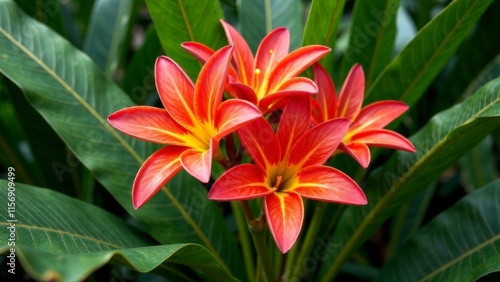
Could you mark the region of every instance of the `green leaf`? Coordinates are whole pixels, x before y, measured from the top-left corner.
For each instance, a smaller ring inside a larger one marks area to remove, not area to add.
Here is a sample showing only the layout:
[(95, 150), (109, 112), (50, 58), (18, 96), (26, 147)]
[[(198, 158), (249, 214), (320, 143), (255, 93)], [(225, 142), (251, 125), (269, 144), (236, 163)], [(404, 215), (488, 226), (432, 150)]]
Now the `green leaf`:
[(333, 236), (335, 244), (343, 247), (335, 253), (325, 265), (326, 275), (324, 281), (330, 280), (357, 247), (374, 233), (379, 226), (390, 216), (397, 212), (399, 207), (407, 203), (424, 188), (438, 177), (447, 168), (452, 165), (462, 156), (500, 125), (500, 77), (484, 86), (468, 99), (462, 103), (435, 116), (418, 132), (409, 140), (415, 145), (417, 152), (413, 154), (404, 152), (398, 152), (382, 167), (375, 171), (367, 181), (365, 190), (368, 200), (368, 205), (360, 207), (347, 207)]
[(130, 0), (97, 0), (94, 4), (89, 23), (89, 27), (83, 45), (83, 51), (88, 54), (108, 77), (112, 77), (121, 56), (121, 48), (124, 42), (128, 25), (132, 10), (133, 2)]
[(459, 161), (462, 167), (461, 174), (463, 179), (462, 183), (467, 191), (471, 192), (498, 178), (498, 168), (495, 161), (495, 157), (493, 153), (494, 142), (492, 137), (488, 136)]
[(388, 65), (392, 58), (396, 33), (396, 22), (399, 3), (399, 0), (386, 0), (382, 1), (357, 1), (355, 4), (350, 31), (349, 45), (345, 54), (342, 66), (342, 75), (341, 80), (343, 80), (352, 66), (357, 63), (361, 64), (365, 73), (365, 86), (368, 90), (371, 84), (378, 75)]
[[(90, 204), (66, 196), (50, 190), (19, 184), (11, 187), (6, 180), (0, 180), (0, 186), (5, 187), (0, 194), (0, 200), (4, 203), (15, 203), (9, 213), (5, 212), (0, 215), (2, 229), (10, 231), (0, 233), (0, 253), (11, 254), (11, 247), (15, 248), (14, 254), (33, 279), (48, 281), (80, 281), (103, 265), (109, 262), (121, 264), (142, 272), (148, 272), (157, 268), (163, 274), (184, 280), (193, 280), (179, 271), (178, 267), (169, 263), (180, 264), (195, 268), (213, 280), (235, 280), (224, 269), (220, 262), (203, 247), (195, 244), (183, 244), (156, 246), (150, 246), (153, 242), (148, 236), (117, 217)], [(15, 242), (12, 246), (8, 242)], [(11, 236), (14, 231), (15, 237)]]
[(159, 36), (160, 41), (166, 54), (180, 65), (193, 80), (196, 79), (201, 68), (201, 64), (194, 57), (190, 55), (180, 47), (182, 42), (191, 41), (196, 41), (204, 44), (215, 50), (228, 44), (220, 22), (223, 16), (219, 1), (215, 0), (197, 1), (199, 0), (146, 0), (147, 7), (152, 18)]
[[(302, 45), (307, 45), (318, 44), (330, 47), (332, 50), (329, 54), (321, 59), (320, 62), (331, 75), (333, 74), (333, 62), (334, 60), (333, 55), (337, 41), (337, 33), (345, 4), (345, 0), (313, 0), (310, 9), (306, 23), (303, 36)], [(325, 11), (330, 11), (328, 17), (325, 17)]]
[(237, 2), (238, 6), (239, 24), (240, 31), (252, 50), (256, 52), (259, 45), (264, 36), (269, 33), (272, 29), (279, 27), (286, 27), (290, 32), (291, 38), (290, 45), (292, 51), (300, 46), (302, 32), (301, 11), (301, 5), (300, 1), (280, 0), (242, 0)]
[(500, 270), (500, 254), (498, 250), (500, 246), (500, 181), (497, 180), (462, 199), (453, 206), (439, 215), (430, 222), (407, 243), (397, 254), (392, 261), (383, 268), (377, 281), (475, 281), (482, 276), (488, 273)]
[(154, 65), (156, 58), (163, 53), (159, 39), (153, 24), (146, 31), (144, 43), (141, 48), (137, 50), (130, 62), (127, 64), (127, 68), (121, 82), (121, 86), (124, 91), (129, 94), (132, 100), (138, 104), (147, 104), (150, 93), (156, 93), (156, 88), (154, 78)]
[(63, 36), (65, 36), (66, 32), (65, 27), (63, 23), (61, 9), (61, 5), (58, 0), (39, 0), (31, 1), (15, 0), (16, 3), (24, 12), (40, 22), (45, 24), (53, 30)]
[(416, 36), (387, 67), (374, 82), (365, 97), (364, 103), (387, 99), (402, 100), (411, 106), (416, 103), (436, 76), (446, 63), (486, 9), (494, 1), (490, 0), (460, 0), (451, 2), (442, 12), (418, 32)]
[(24, 14), (10, 1), (0, 0), (0, 71), (13, 81), (18, 84), (32, 105), (45, 119), (78, 158), (93, 174), (96, 178), (130, 214), (136, 218), (160, 243), (181, 243), (190, 242), (202, 244), (218, 258), (223, 258), (235, 272), (241, 269), (243, 264), (233, 237), (225, 223), (216, 203), (207, 200), (205, 188), (192, 178), (181, 172), (168, 188), (164, 188), (141, 209), (135, 210), (131, 203), (131, 187), (136, 173), (143, 162), (158, 146), (125, 136), (110, 126), (106, 120), (107, 116), (114, 111), (133, 105), (125, 94), (92, 63), (89, 57), (77, 50), (65, 40)]

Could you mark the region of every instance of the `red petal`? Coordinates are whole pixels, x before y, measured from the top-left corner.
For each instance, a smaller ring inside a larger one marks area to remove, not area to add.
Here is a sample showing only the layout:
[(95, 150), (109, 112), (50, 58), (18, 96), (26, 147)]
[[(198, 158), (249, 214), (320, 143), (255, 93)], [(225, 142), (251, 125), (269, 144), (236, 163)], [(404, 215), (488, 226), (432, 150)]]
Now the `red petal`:
[(191, 175), (200, 181), (206, 183), (210, 180), (212, 160), (212, 155), (214, 148), (219, 144), (213, 144), (217, 142), (214, 142), (211, 138), (210, 143), (210, 148), (206, 151), (202, 151), (194, 149), (190, 149), (183, 152), (180, 156), (180, 161), (185, 170)]
[(213, 137), (217, 141), (226, 135), (238, 129), (259, 117), (263, 116), (262, 115), (259, 109), (254, 105), (246, 101), (237, 99), (232, 99), (224, 102), (220, 104), (217, 110), (215, 123), (218, 133)]
[(361, 108), (364, 96), (364, 88), (365, 84), (364, 75), (361, 65), (355, 64), (351, 69), (343, 85), (338, 98), (338, 106), (339, 108), (336, 114), (337, 117), (344, 117), (348, 118), (352, 120), (357, 116)]
[(200, 121), (209, 123), (210, 124), (214, 124), (215, 111), (221, 102), (225, 84), (226, 83), (229, 64), (231, 59), (232, 46), (226, 46), (217, 51), (205, 64), (199, 74), (195, 88), (194, 108), (196, 115)]
[(132, 199), (134, 208), (137, 209), (140, 207), (158, 192), (171, 178), (177, 174), (182, 167), (179, 158), (180, 154), (188, 148), (175, 146), (169, 146), (161, 149), (152, 154), (143, 164), (137, 174), (133, 184), (132, 195)]
[(310, 46), (301, 47), (290, 53), (282, 60), (279, 62), (273, 70), (270, 76), (270, 81), (268, 89), (269, 89), (268, 93), (272, 93), (279, 89), (283, 83), (289, 79), (298, 75), (308, 67), (321, 58), (327, 54), (331, 50), (328, 47), (319, 45), (308, 45)]
[(248, 101), (253, 104), (257, 104), (257, 97), (253, 89), (246, 85), (238, 82), (232, 82), (232, 78), (230, 76), (229, 78), (229, 82), (226, 86), (227, 90), (231, 96), (237, 98), (242, 99)]
[(236, 64), (239, 75), (238, 79), (243, 83), (250, 86), (253, 85), (253, 78), (254, 72), (253, 68), (254, 58), (252, 53), (248, 45), (245, 40), (231, 25), (227, 23), (223, 20), (221, 20), (222, 25), (225, 31), (229, 44), (234, 45), (235, 51), (234, 49), (233, 58)]
[(281, 152), (281, 156), (288, 156), (291, 149), (297, 140), (309, 130), (310, 126), (310, 116), (311, 114), (310, 101), (310, 96), (298, 96), (290, 99), (282, 114), (276, 135), (280, 144)]
[(387, 100), (373, 103), (363, 108), (352, 124), (351, 127), (352, 130), (367, 129), (381, 129), (394, 120), (402, 114), (408, 109), (408, 105), (399, 101)]
[(175, 121), (187, 129), (193, 131), (197, 124), (197, 120), (193, 111), (193, 94), (194, 87), (192, 82), (181, 68), (174, 61), (167, 57), (161, 56), (156, 60), (155, 67), (155, 74), (156, 86), (161, 100), (165, 108)]
[(314, 80), (317, 85), (318, 90), (317, 99), (319, 106), (320, 112), (318, 113), (322, 121), (326, 121), (335, 117), (336, 117), (337, 100), (335, 87), (332, 80), (329, 75), (323, 67), (320, 64), (316, 63), (313, 65), (314, 75)]
[(274, 106), (280, 99), (290, 96), (305, 95), (309, 96), (313, 93), (317, 93), (317, 88), (314, 82), (308, 78), (300, 77), (294, 77), (282, 84), (281, 88), (277, 92), (271, 93), (266, 96), (259, 101), (259, 108), (266, 110)]
[(275, 134), (272, 128), (266, 120), (262, 116), (237, 131), (240, 141), (247, 152), (256, 165), (264, 171), (267, 171), (268, 167), (279, 164), (280, 156), (279, 144)]
[(306, 166), (323, 164), (332, 154), (338, 146), (343, 138), (349, 126), (349, 120), (342, 118), (338, 118), (320, 124), (309, 131), (298, 140), (292, 148), (290, 152), (290, 157), (288, 163), (288, 167), (295, 166), (299, 169)]
[(340, 144), (338, 148), (347, 153), (359, 163), (363, 168), (367, 168), (370, 162), (371, 158), (370, 151), (367, 145), (362, 143), (350, 143), (346, 145), (342, 144)]
[(256, 166), (252, 164), (243, 164), (234, 167), (222, 174), (214, 183), (208, 194), (208, 198), (212, 200), (220, 200), (224, 201), (231, 200), (247, 200), (262, 197), (274, 192), (265, 182), (267, 176)]
[(282, 253), (286, 253), (294, 244), (300, 232), (302, 226), (304, 214), (304, 209), (302, 199), (297, 193), (291, 192), (287, 193), (272, 193), (264, 198), (264, 203), (267, 221), (271, 232), (278, 246)]
[[(207, 46), (203, 44), (196, 42), (183, 42), (180, 46), (197, 59), (203, 63), (205, 63), (215, 52), (214, 50)], [(234, 68), (231, 66), (229, 70), (229, 75), (230, 75), (236, 78), (237, 74)]]
[(269, 77), (273, 69), (277, 64), (280, 61), (288, 54), (290, 42), (290, 32), (285, 28), (276, 28), (263, 38), (256, 53), (255, 62), (255, 69), (260, 69), (260, 74), (254, 76), (255, 81), (253, 86), (261, 88), (260, 86), (264, 87), (264, 91), (266, 90)]
[(135, 106), (133, 107), (125, 108), (109, 115), (108, 122), (114, 127), (124, 133), (139, 139), (162, 144), (178, 145), (185, 146), (186, 144), (183, 138), (190, 133), (173, 120), (166, 110), (147, 106)]
[(384, 129), (375, 129), (361, 132), (356, 134), (351, 138), (351, 142), (356, 143), (364, 143), (371, 146), (396, 149), (411, 152), (416, 152), (415, 148), (410, 141), (401, 135), (393, 131)]
[(367, 204), (367, 200), (365, 194), (356, 182), (348, 176), (340, 171), (330, 167), (324, 166), (309, 166), (299, 171), (297, 175), (298, 181), (297, 187), (292, 190), (295, 192), (306, 198), (323, 201), (346, 204), (361, 205)]

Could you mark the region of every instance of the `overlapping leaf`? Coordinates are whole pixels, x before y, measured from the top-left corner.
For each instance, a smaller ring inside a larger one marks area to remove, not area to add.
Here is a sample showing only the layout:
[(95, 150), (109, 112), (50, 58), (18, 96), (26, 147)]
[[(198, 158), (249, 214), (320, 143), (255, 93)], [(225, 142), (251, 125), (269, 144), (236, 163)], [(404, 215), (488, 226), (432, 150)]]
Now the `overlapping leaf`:
[(365, 104), (375, 101), (387, 99), (392, 99), (404, 101), (411, 106), (416, 103), (433, 80), (446, 63), (489, 5), (494, 1), (490, 0), (461, 0), (451, 2), (443, 11), (418, 32), (416, 36), (389, 65), (374, 82), (365, 97)]
[(464, 198), (447, 210), (439, 215), (429, 223), (410, 240), (383, 269), (376, 281), (475, 281), (483, 275), (493, 271), (500, 271), (500, 214), (500, 181), (496, 180)]
[(206, 192), (200, 184), (183, 174), (179, 175), (169, 189), (164, 188), (152, 201), (139, 210), (134, 210), (131, 203), (131, 190), (133, 179), (140, 165), (153, 150), (153, 145), (127, 137), (115, 130), (107, 123), (106, 118), (112, 112), (132, 105), (127, 96), (94, 65), (87, 56), (78, 51), (66, 41), (47, 28), (23, 14), (12, 1), (0, 0), (0, 71), (21, 87), (32, 105), (46, 120), (79, 159), (96, 177), (128, 212), (139, 220), (160, 243), (176, 243), (191, 242), (203, 244), (217, 257), (221, 257), (237, 270), (242, 264), (234, 241), (216, 205), (206, 199)]
[[(212, 280), (222, 279), (229, 281), (233, 279), (225, 270), (222, 264), (202, 246), (191, 244), (182, 244), (151, 246), (153, 242), (148, 235), (139, 231), (119, 218), (90, 204), (73, 199), (53, 191), (42, 188), (17, 184), (14, 190), (10, 189), (15, 195), (9, 195), (5, 187), (0, 194), (0, 200), (6, 204), (13, 196), (15, 205), (11, 217), (9, 213), (1, 213), (0, 227), (8, 232), (0, 232), (0, 253), (10, 254), (9, 240), (11, 231), (15, 231), (15, 250), (16, 259), (21, 261), (24, 268), (33, 279), (48, 281), (80, 281), (103, 265), (110, 262), (122, 264), (142, 272), (147, 272), (153, 269), (177, 281), (193, 280), (188, 271), (172, 263), (189, 266), (202, 273)], [(0, 186), (8, 187), (8, 182), (0, 179)]]
[(395, 213), (400, 206), (408, 202), (446, 169), (478, 143), (493, 130), (500, 125), (500, 77), (476, 91), (474, 95), (460, 104), (433, 117), (428, 124), (410, 139), (417, 149), (417, 154), (398, 152), (380, 169), (373, 173), (367, 181), (365, 191), (368, 198), (368, 205), (361, 207), (348, 207), (341, 218), (337, 230), (333, 233), (334, 243), (343, 247), (325, 264), (326, 280), (332, 277), (355, 249), (365, 240), (390, 216)]
[(166, 54), (177, 62), (183, 68), (194, 82), (202, 65), (192, 56), (180, 48), (181, 42), (192, 41), (196, 41), (204, 44), (216, 50), (228, 43), (219, 20), (223, 18), (223, 14), (218, 0), (207, 0), (203, 1), (195, 0), (146, 0), (147, 7), (152, 18), (159, 36), (160, 41)]

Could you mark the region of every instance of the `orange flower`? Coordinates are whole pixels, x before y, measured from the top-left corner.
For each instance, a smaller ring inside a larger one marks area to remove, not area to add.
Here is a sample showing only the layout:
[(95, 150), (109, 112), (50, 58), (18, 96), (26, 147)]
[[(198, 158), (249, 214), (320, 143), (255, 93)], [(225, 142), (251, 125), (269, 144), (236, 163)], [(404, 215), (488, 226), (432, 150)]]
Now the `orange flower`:
[(264, 118), (260, 118), (237, 131), (242, 144), (255, 164), (244, 164), (236, 166), (227, 171), (216, 180), (208, 194), (209, 199), (226, 201), (231, 200), (246, 200), (260, 197), (264, 198), (264, 207), (267, 221), (271, 232), (280, 250), (284, 253), (290, 249), (296, 240), (302, 226), (304, 211), (302, 197), (321, 201), (360, 205), (367, 204), (366, 197), (360, 187), (348, 176), (336, 169), (322, 165), (338, 146), (348, 128), (349, 122), (345, 118), (331, 120), (310, 129), (310, 118), (311, 110), (308, 96), (300, 96), (290, 99), (284, 110), (276, 133)]
[(165, 109), (145, 106), (136, 106), (123, 109), (111, 114), (108, 118), (108, 122), (117, 129), (127, 134), (140, 139), (161, 144), (169, 145), (157, 151), (147, 159), (138, 172), (133, 185), (132, 197), (134, 207), (138, 208), (146, 202), (182, 168), (202, 182), (208, 182), (210, 178), (212, 160), (213, 156), (219, 154), (218, 145), (221, 138), (262, 115), (260, 111), (252, 104), (246, 101), (235, 99), (229, 100), (221, 103), (233, 46), (226, 46), (213, 54), (202, 69), (195, 86), (182, 69), (171, 59), (163, 56), (158, 58), (155, 65), (155, 79), (158, 92)]
[[(229, 72), (230, 77), (226, 89), (231, 96), (246, 100), (258, 106), (264, 114), (277, 107), (281, 107), (287, 102), (281, 99), (294, 95), (309, 95), (317, 92), (317, 87), (310, 79), (296, 76), (329, 52), (330, 48), (319, 45), (312, 45), (299, 48), (289, 54), (290, 36), (289, 31), (285, 28), (277, 28), (270, 32), (261, 42), (255, 57), (243, 37), (229, 24), (221, 20), (224, 29), (229, 42), (235, 46), (235, 51), (233, 55), (234, 68), (232, 65)], [(201, 61), (204, 62), (215, 52), (201, 43), (193, 42), (184, 42), (182, 47)]]
[(314, 125), (332, 119), (342, 117), (350, 119), (350, 126), (339, 147), (342, 150), (346, 152), (356, 160), (362, 167), (366, 168), (370, 162), (370, 153), (369, 146), (389, 148), (402, 150), (410, 152), (415, 152), (415, 148), (409, 140), (397, 133), (383, 128), (406, 111), (409, 107), (404, 103), (399, 101), (387, 100), (376, 102), (361, 108), (364, 96), (364, 87), (365, 83), (363, 71), (361, 65), (355, 65), (350, 71), (341, 89), (340, 93), (337, 97), (333, 82), (326, 71), (318, 64), (314, 64), (314, 79), (318, 87), (318, 93), (315, 101), (313, 98), (314, 108), (312, 118)]

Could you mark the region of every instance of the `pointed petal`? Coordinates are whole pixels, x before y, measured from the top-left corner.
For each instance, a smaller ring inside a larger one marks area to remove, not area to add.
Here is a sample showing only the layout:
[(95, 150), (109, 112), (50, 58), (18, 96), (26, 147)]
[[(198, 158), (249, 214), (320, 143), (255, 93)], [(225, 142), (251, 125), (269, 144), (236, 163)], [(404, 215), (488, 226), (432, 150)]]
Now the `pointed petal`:
[(232, 97), (238, 98), (241, 99), (248, 101), (253, 104), (257, 104), (257, 97), (254, 90), (248, 86), (242, 83), (236, 82), (235, 83), (230, 75), (229, 79), (229, 83), (226, 85), (226, 89)]
[(237, 131), (241, 143), (251, 158), (258, 167), (266, 172), (268, 167), (279, 164), (280, 156), (279, 144), (275, 134), (272, 128), (266, 120), (262, 116)]
[(349, 126), (349, 120), (342, 118), (337, 118), (320, 124), (310, 130), (295, 143), (290, 152), (290, 156), (288, 162), (288, 167), (295, 166), (299, 169), (306, 166), (323, 164), (332, 154), (338, 146), (343, 138)]
[(249, 85), (253, 85), (253, 78), (254, 72), (253, 68), (254, 58), (252, 52), (249, 47), (244, 38), (239, 34), (237, 30), (223, 20), (220, 21), (225, 31), (229, 44), (234, 46), (235, 49), (233, 54), (233, 58), (236, 64), (237, 70), (239, 74), (238, 79), (244, 84)]
[(191, 131), (196, 127), (197, 121), (193, 111), (194, 104), (193, 99), (194, 87), (192, 82), (181, 68), (174, 61), (167, 57), (161, 56), (156, 60), (155, 67), (155, 76), (156, 86), (161, 100), (165, 108), (175, 121), (187, 129)]
[(357, 161), (363, 168), (367, 168), (370, 162), (371, 158), (369, 147), (366, 144), (362, 143), (350, 143), (346, 145), (342, 144), (339, 145), (339, 149), (345, 152), (350, 155), (353, 159)]
[(194, 110), (197, 117), (202, 123), (207, 122), (210, 124), (214, 124), (215, 111), (221, 102), (225, 84), (227, 80), (227, 75), (233, 47), (231, 46), (226, 46), (217, 51), (206, 63), (201, 70), (196, 83), (194, 93)]
[(109, 115), (108, 121), (112, 126), (126, 134), (142, 140), (163, 144), (177, 145), (186, 146), (185, 137), (190, 134), (187, 130), (180, 126), (177, 122), (173, 120), (166, 110), (148, 106), (133, 106), (135, 107), (124, 108)]
[(326, 121), (335, 117), (337, 105), (337, 100), (335, 87), (333, 82), (326, 70), (318, 63), (313, 64), (314, 77), (314, 81), (316, 84), (318, 89), (317, 98), (319, 105), (320, 110), (319, 115), (322, 121)]
[(212, 200), (219, 200), (223, 201), (234, 200), (247, 200), (262, 197), (270, 194), (274, 192), (265, 182), (266, 178), (265, 174), (256, 166), (252, 164), (241, 164), (230, 169), (220, 176), (214, 183), (208, 194), (208, 198)]
[(338, 98), (338, 111), (336, 114), (337, 117), (345, 117), (354, 120), (358, 114), (361, 108), (364, 96), (364, 88), (365, 84), (364, 75), (361, 65), (355, 64), (351, 69), (343, 85)]
[(309, 96), (313, 93), (317, 93), (317, 88), (314, 82), (308, 78), (300, 77), (294, 77), (282, 84), (281, 88), (277, 92), (271, 93), (261, 99), (258, 104), (259, 108), (267, 110), (273, 108), (278, 101), (283, 98), (292, 96), (305, 95)]
[(267, 83), (273, 69), (277, 64), (280, 61), (288, 54), (290, 42), (290, 32), (285, 28), (281, 27), (273, 30), (267, 35), (262, 40), (257, 51), (255, 59), (255, 70), (259, 69), (260, 73), (255, 75), (255, 79), (254, 86), (260, 88), (260, 86), (267, 88)]
[(281, 156), (288, 156), (291, 149), (298, 139), (308, 131), (310, 127), (310, 119), (311, 113), (310, 100), (310, 96), (298, 96), (290, 99), (290, 100), (284, 110), (280, 120), (276, 135), (281, 149)]
[[(215, 51), (209, 47), (203, 44), (196, 42), (183, 42), (181, 45), (182, 48), (192, 55), (201, 62), (204, 63), (215, 53)], [(235, 70), (231, 65), (228, 74), (236, 78), (237, 74)]]
[(152, 154), (143, 164), (139, 170), (134, 181), (132, 191), (132, 199), (134, 208), (137, 209), (145, 203), (159, 191), (171, 178), (177, 174), (182, 167), (179, 158), (180, 154), (186, 150), (186, 147), (173, 146), (169, 146), (161, 149)]
[(294, 244), (300, 232), (302, 226), (304, 214), (304, 209), (302, 199), (298, 193), (290, 192), (288, 193), (272, 193), (264, 198), (264, 205), (266, 214), (266, 218), (271, 232), (278, 246), (282, 253), (286, 253)]
[(254, 105), (246, 101), (237, 99), (230, 99), (220, 104), (217, 110), (215, 124), (217, 130), (217, 134), (213, 138), (217, 141), (228, 134), (235, 131), (240, 128), (251, 122), (257, 118), (262, 116), (260, 110)]
[(279, 89), (283, 83), (289, 79), (298, 75), (308, 67), (321, 58), (327, 54), (331, 50), (328, 47), (319, 45), (311, 45), (299, 48), (288, 54), (284, 59), (279, 62), (273, 70), (270, 76), (270, 81), (268, 89), (268, 93), (276, 92), (276, 89)]
[(363, 205), (367, 203), (367, 199), (364, 193), (357, 183), (347, 175), (336, 169), (326, 166), (310, 166), (302, 169), (297, 173), (298, 182), (297, 186), (292, 190), (295, 192), (306, 198), (322, 201), (356, 205)]
[(408, 109), (408, 105), (402, 102), (398, 101), (390, 100), (386, 100), (373, 103), (363, 108), (352, 124), (350, 128), (357, 131), (363, 129), (381, 129), (394, 120), (402, 114)]
[(217, 145), (212, 139), (210, 142), (210, 148), (206, 151), (202, 151), (194, 149), (190, 149), (183, 152), (180, 156), (180, 160), (181, 164), (186, 171), (191, 175), (200, 181), (206, 183), (210, 180), (213, 150)]
[(356, 143), (364, 143), (369, 146), (388, 148), (406, 151), (411, 152), (416, 152), (415, 148), (410, 141), (401, 135), (393, 131), (384, 129), (375, 129), (358, 133), (351, 138), (351, 142)]

